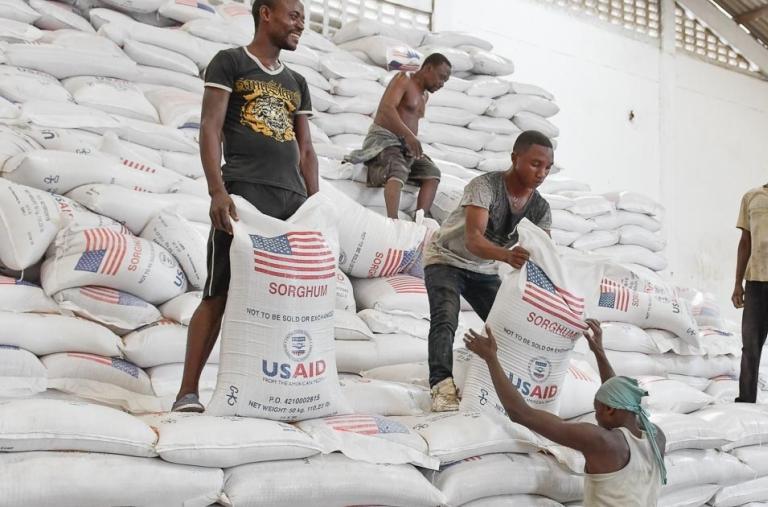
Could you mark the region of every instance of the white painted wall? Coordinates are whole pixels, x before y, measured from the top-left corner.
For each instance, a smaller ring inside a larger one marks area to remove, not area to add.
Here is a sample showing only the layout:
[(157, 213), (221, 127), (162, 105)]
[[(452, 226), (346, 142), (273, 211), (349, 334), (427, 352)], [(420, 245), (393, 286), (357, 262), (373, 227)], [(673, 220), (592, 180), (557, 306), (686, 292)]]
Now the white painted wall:
[[(553, 119), (561, 131), (556, 159), (565, 169), (567, 175), (590, 183), (595, 191), (632, 189), (661, 200), (668, 210), (665, 218), (671, 273), (676, 281), (716, 293), (727, 315), (738, 320), (739, 316), (729, 305), (735, 267), (735, 252), (739, 235), (734, 226), (741, 196), (748, 189), (768, 182), (768, 82), (702, 62), (677, 52), (671, 73), (661, 73), (662, 55), (657, 42), (633, 37), (631, 33), (535, 0), (435, 0), (434, 30), (463, 30), (483, 37), (494, 43), (496, 52), (512, 59), (516, 65), (515, 80), (540, 85), (554, 93), (561, 112)], [(669, 110), (659, 111), (664, 88), (671, 92)], [(630, 110), (636, 114), (633, 122), (628, 119)]]

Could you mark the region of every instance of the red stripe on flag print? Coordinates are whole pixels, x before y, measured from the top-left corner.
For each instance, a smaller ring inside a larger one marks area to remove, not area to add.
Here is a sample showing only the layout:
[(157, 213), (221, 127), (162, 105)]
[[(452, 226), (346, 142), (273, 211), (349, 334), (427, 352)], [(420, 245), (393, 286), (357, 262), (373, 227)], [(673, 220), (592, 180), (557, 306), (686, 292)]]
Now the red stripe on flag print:
[(379, 428), (377, 422), (373, 417), (366, 415), (349, 415), (347, 416), (336, 416), (325, 419), (327, 425), (333, 429), (339, 431), (343, 431), (371, 435), (379, 433)]
[(122, 158), (122, 163), (128, 167), (141, 171), (150, 173), (154, 173), (157, 171), (151, 167), (136, 161), (126, 159)]
[(91, 361), (110, 366), (112, 366), (112, 359), (108, 358), (91, 354), (81, 353), (68, 353), (67, 356), (77, 358), (83, 359)]
[(396, 274), (402, 260), (403, 255), (403, 251), (398, 249), (388, 249), (387, 254), (384, 263), (383, 262), (379, 276), (388, 276)]
[(80, 287), (80, 293), (84, 296), (89, 298), (95, 300), (112, 304), (119, 304), (119, 293), (117, 290), (104, 287), (94, 286)]
[(543, 312), (556, 317), (579, 329), (587, 329), (587, 327), (582, 321), (582, 314), (572, 311), (563, 301), (547, 291), (541, 289), (534, 284), (527, 282), (525, 288), (522, 299), (537, 308)]
[(97, 250), (106, 250), (107, 253), (100, 267), (100, 272), (105, 274), (114, 276), (117, 272), (126, 254), (126, 237), (110, 229), (104, 228), (95, 228), (84, 231), (86, 242), (86, 251)]
[(254, 251), (255, 271), (277, 277), (302, 280), (321, 280), (336, 277), (336, 261), (325, 240), (321, 233), (312, 231), (294, 231), (281, 236), (271, 237), (251, 236), (254, 243)]
[(593, 381), (592, 377), (582, 370), (578, 368), (574, 367), (569, 367), (569, 370), (572, 376), (577, 379), (587, 381)]
[(425, 282), (419, 278), (407, 275), (400, 275), (398, 276), (394, 276), (385, 280), (398, 294), (426, 294)]
[(0, 285), (14, 285), (16, 284), (16, 280), (12, 278), (3, 276), (0, 276)]
[(615, 296), (614, 308), (623, 311), (627, 311), (631, 297), (631, 291), (626, 287), (611, 279), (603, 278), (601, 282), (601, 292), (608, 293), (613, 293)]

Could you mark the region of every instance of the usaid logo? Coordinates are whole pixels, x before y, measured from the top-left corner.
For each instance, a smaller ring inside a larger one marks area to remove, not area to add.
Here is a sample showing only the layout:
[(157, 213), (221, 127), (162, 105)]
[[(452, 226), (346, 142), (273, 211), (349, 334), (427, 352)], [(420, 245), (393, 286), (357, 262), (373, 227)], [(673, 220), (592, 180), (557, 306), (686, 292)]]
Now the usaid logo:
[(287, 335), (284, 340), (284, 350), (287, 356), (293, 361), (298, 362), (305, 360), (311, 353), (312, 345), (311, 337), (306, 331), (300, 330), (295, 330)]
[(346, 253), (342, 250), (340, 248), (338, 264), (341, 265), (346, 263), (347, 257)]
[(537, 357), (530, 360), (528, 368), (531, 378), (535, 381), (540, 383), (546, 381), (550, 375), (551, 369), (551, 365), (550, 361), (543, 357)]
[(162, 250), (160, 250), (158, 256), (160, 261), (162, 265), (169, 268), (173, 268), (175, 266), (175, 262), (174, 258), (169, 255), (169, 254)]

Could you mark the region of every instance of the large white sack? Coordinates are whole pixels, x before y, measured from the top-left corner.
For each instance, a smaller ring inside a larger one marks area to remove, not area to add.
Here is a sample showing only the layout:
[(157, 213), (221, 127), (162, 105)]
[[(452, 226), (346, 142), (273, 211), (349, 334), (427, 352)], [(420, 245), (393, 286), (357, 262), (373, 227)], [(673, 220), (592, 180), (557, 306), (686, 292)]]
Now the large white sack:
[(372, 339), (372, 332), (364, 321), (354, 313), (349, 311), (340, 310), (336, 308), (334, 316), (334, 340), (368, 340)]
[(159, 245), (127, 233), (120, 233), (108, 228), (93, 228), (73, 226), (64, 230), (57, 236), (55, 255), (45, 260), (41, 272), (41, 280), (46, 293), (53, 294), (68, 288), (92, 285), (107, 287), (130, 293), (152, 304), (160, 304), (186, 291), (187, 283), (185, 275), (172, 255)]
[(428, 479), (445, 495), (448, 505), (462, 505), (473, 500), (493, 496), (519, 494), (538, 494), (562, 502), (580, 500), (583, 493), (583, 478), (569, 474), (558, 466), (552, 458), (539, 454), (532, 455), (518, 454), (490, 454), (466, 459), (446, 468), (439, 472), (430, 471), (425, 473)]
[(520, 111), (511, 119), (522, 131), (531, 130), (535, 130), (540, 132), (549, 137), (557, 137), (559, 134), (559, 129), (545, 118), (535, 113), (524, 111)]
[(761, 502), (768, 502), (768, 477), (760, 477), (760, 478), (723, 488), (715, 494), (709, 504), (715, 507), (727, 507), (746, 506), (753, 507), (756, 505), (765, 505)]
[(196, 142), (188, 138), (178, 129), (164, 125), (126, 117), (112, 116), (117, 125), (112, 127), (82, 127), (87, 130), (102, 134), (111, 130), (120, 138), (144, 146), (158, 150), (177, 151), (188, 153), (197, 153), (199, 148)]
[[(170, 411), (180, 387), (183, 375), (184, 363), (172, 363), (153, 367), (146, 370), (149, 376), (154, 393), (160, 399), (163, 411)], [(207, 405), (215, 388), (218, 369), (218, 365), (206, 363), (203, 368), (199, 382), (200, 401)]]
[[(710, 383), (705, 390), (707, 394), (714, 398), (715, 403), (732, 403), (739, 394), (739, 382), (737, 377), (727, 376), (719, 376), (710, 379)], [(758, 394), (758, 398), (761, 398), (762, 390)]]
[(487, 158), (483, 160), (478, 164), (477, 169), (484, 172), (505, 171), (510, 167), (511, 163), (509, 156), (503, 157)]
[(603, 345), (606, 350), (629, 352), (638, 352), (646, 354), (656, 354), (664, 352), (672, 349), (662, 347), (663, 342), (660, 343), (655, 340), (644, 330), (639, 327), (632, 324), (613, 322), (603, 322), (601, 326), (603, 330)]
[(35, 21), (35, 25), (42, 29), (49, 30), (57, 30), (70, 28), (87, 32), (94, 33), (95, 31), (88, 21), (76, 13), (74, 8), (62, 3), (45, 0), (30, 0), (29, 5), (39, 12), (41, 16)]
[(339, 44), (339, 48), (348, 51), (359, 51), (365, 54), (371, 62), (381, 67), (387, 67), (390, 62), (388, 59), (388, 51), (396, 50), (408, 55), (415, 54), (415, 58), (420, 58), (421, 54), (399, 40), (383, 35), (371, 35), (373, 36), (364, 37)]
[(12, 183), (5, 179), (0, 179), (0, 263), (14, 270), (23, 270), (39, 261), (56, 235), (61, 222), (57, 204), (51, 195), (36, 189)]
[[(570, 352), (586, 327), (584, 320), (585, 304), (593, 298), (602, 272), (601, 265), (573, 258), (559, 258), (551, 239), (540, 229), (525, 219), (518, 226), (520, 242), (532, 255), (522, 270), (516, 270), (504, 276), (498, 295), (486, 322), (498, 340), (500, 360), (512, 383), (516, 385), (526, 400), (537, 408), (557, 412), (559, 396), (569, 363)], [(475, 356), (471, 362), (461, 404), (462, 409), (504, 411), (493, 388), (486, 363)]]
[(16, 127), (20, 132), (35, 140), (38, 145), (35, 149), (43, 148), (51, 150), (57, 150), (74, 152), (82, 154), (91, 154), (97, 151), (102, 141), (100, 136), (83, 130), (66, 128), (60, 128), (42, 127), (31, 124)]
[(73, 102), (74, 100), (70, 93), (64, 88), (58, 80), (49, 74), (31, 69), (6, 65), (0, 65), (0, 95), (13, 102), (23, 102), (36, 99)]
[(609, 200), (615, 203), (617, 209), (632, 212), (641, 213), (658, 217), (664, 214), (664, 207), (657, 201), (645, 195), (634, 192), (626, 191), (615, 192), (604, 194)]
[(252, 39), (252, 35), (241, 29), (238, 25), (227, 20), (215, 17), (192, 19), (180, 28), (195, 36), (210, 41), (237, 46), (246, 46)]
[(204, 94), (204, 84), (203, 80), (193, 75), (148, 65), (137, 65), (137, 74), (136, 81), (142, 83), (154, 84), (158, 85), (175, 87), (199, 94)]
[(71, 352), (48, 355), (40, 358), (48, 371), (48, 387), (89, 399), (120, 407), (131, 412), (156, 412), (161, 410), (160, 401), (154, 394), (149, 377), (144, 371), (128, 361), (97, 355)]
[(388, 219), (362, 207), (329, 184), (322, 184), (321, 193), (326, 195), (335, 203), (339, 218), (338, 228), (340, 249), (339, 268), (349, 275), (360, 278), (369, 278), (394, 275), (408, 270), (420, 252), (427, 230), (425, 226), (410, 222)]
[(500, 495), (498, 496), (483, 498), (466, 503), (463, 507), (502, 507), (512, 505), (519, 507), (561, 507), (560, 503), (540, 495)]
[(588, 218), (612, 212), (615, 209), (612, 203), (603, 196), (597, 195), (582, 194), (581, 192), (562, 192), (562, 195), (574, 199), (568, 210), (577, 215)]
[(328, 79), (364, 79), (372, 81), (377, 81), (387, 74), (383, 69), (374, 66), (368, 65), (344, 52), (337, 52), (335, 53), (323, 55), (320, 60), (321, 67), (320, 72)]
[(0, 398), (28, 397), (45, 391), (47, 387), (47, 373), (45, 368), (36, 356), (27, 350), (11, 345), (0, 345)]
[(427, 444), (420, 435), (404, 424), (379, 415), (350, 414), (303, 421), (297, 423), (298, 428), (310, 435), (320, 446), (324, 454), (339, 451), (349, 458), (367, 463), (396, 465), (409, 463), (424, 468), (439, 469), (439, 461), (427, 455)]
[(330, 114), (322, 113), (318, 113), (312, 117), (311, 121), (321, 128), (326, 135), (333, 136), (346, 133), (364, 135), (366, 134), (372, 122), (371, 118), (362, 114), (352, 113)]
[(17, 183), (49, 192), (63, 195), (80, 186), (97, 183), (118, 185), (127, 189), (139, 190), (156, 193), (170, 192), (182, 181), (182, 177), (170, 171), (158, 171), (149, 165), (130, 160), (122, 160), (115, 156), (99, 152), (88, 154), (45, 149), (47, 150), (32, 150), (16, 156), (8, 160), (3, 169), (3, 177)]
[(525, 111), (537, 114), (542, 117), (547, 118), (553, 116), (559, 112), (559, 107), (553, 102), (537, 95), (529, 95), (512, 93), (499, 98), (495, 100), (492, 106), (488, 109), (487, 114), (494, 117), (511, 119), (519, 113)]
[(158, 437), (146, 423), (124, 412), (100, 405), (50, 399), (27, 399), (0, 402), (0, 446), (5, 451), (19, 452), (26, 451), (77, 451), (147, 457), (157, 456), (154, 446)]
[(637, 378), (641, 388), (645, 389), (650, 394), (642, 399), (644, 407), (651, 412), (667, 412), (687, 414), (698, 410), (710, 404), (714, 401), (712, 397), (681, 382), (661, 377), (641, 376)]
[(590, 219), (590, 222), (594, 223), (597, 229), (617, 229), (625, 225), (637, 225), (651, 232), (656, 232), (660, 230), (662, 226), (660, 221), (650, 216), (644, 214), (620, 210), (616, 212), (595, 217)]
[(510, 82), (510, 92), (517, 94), (535, 95), (541, 97), (545, 98), (548, 100), (554, 100), (554, 95), (548, 91), (536, 85), (511, 81)]
[(440, 152), (440, 158), (457, 164), (470, 169), (475, 168), (481, 160), (483, 158), (475, 151), (465, 148), (447, 145), (442, 143), (436, 143), (432, 146)]
[(670, 453), (682, 449), (716, 449), (729, 442), (726, 436), (720, 429), (713, 427), (704, 421), (692, 415), (656, 412), (651, 414), (651, 421), (661, 428), (666, 438), (666, 452)]
[(437, 92), (429, 96), (429, 106), (439, 106), (459, 108), (477, 115), (482, 115), (487, 111), (493, 102), (491, 98), (471, 96), (464, 93), (446, 89), (442, 89)]
[(471, 46), (489, 51), (494, 47), (491, 43), (478, 37), (465, 32), (455, 31), (443, 31), (439, 32), (432, 32), (425, 34), (423, 42), (426, 45), (435, 45), (448, 47)]
[(118, 337), (108, 329), (88, 320), (60, 315), (31, 313), (14, 313), (3, 311), (0, 315), (0, 344), (19, 346), (39, 356), (65, 351), (94, 353), (109, 356), (121, 356), (119, 345), (120, 341)]
[(552, 226), (557, 229), (584, 234), (588, 233), (595, 228), (594, 224), (584, 218), (574, 214), (567, 210), (557, 209), (551, 210), (552, 220)]
[(311, 437), (295, 427), (285, 423), (250, 418), (218, 417), (177, 413), (142, 416), (142, 419), (157, 430), (159, 437), (156, 448), (161, 458), (168, 462), (212, 468), (237, 466), (242, 464), (286, 459), (300, 459), (320, 453), (320, 448)]
[(476, 74), (496, 76), (502, 76), (512, 74), (515, 68), (512, 61), (502, 56), (480, 49), (470, 49), (469, 51), (472, 61), (472, 72)]
[(371, 279), (357, 279), (353, 280), (354, 293), (358, 309), (372, 309), (397, 315), (405, 315), (421, 319), (428, 319), (430, 315), (428, 298), (423, 279), (404, 274)]
[[(594, 317), (602, 321), (623, 322), (633, 324), (643, 328), (656, 328), (669, 330), (691, 345), (697, 345), (698, 327), (691, 313), (687, 302), (676, 298), (632, 290), (620, 282), (609, 278), (603, 278), (600, 284), (599, 296), (594, 300), (589, 302), (591, 313)], [(598, 253), (607, 249), (599, 249), (594, 252)]]
[(443, 106), (434, 106), (430, 104), (426, 109), (425, 117), (429, 122), (464, 127), (468, 125), (473, 121), (477, 119), (478, 115), (460, 108)]
[(12, 127), (0, 125), (0, 169), (1, 171), (6, 161), (12, 157), (30, 150), (37, 149), (41, 147), (37, 141), (25, 131)]
[[(75, 201), (67, 197), (53, 194), (59, 208), (62, 229), (75, 225), (93, 227), (104, 227), (111, 228), (117, 231), (128, 232), (127, 228), (118, 222), (108, 217), (94, 213), (87, 208)], [(53, 242), (46, 253), (51, 255), (55, 248), (55, 242)]]
[(340, 134), (332, 136), (330, 139), (333, 144), (346, 148), (353, 149), (357, 149), (363, 145), (365, 139), (365, 135), (359, 134), (351, 134), (347, 133), (345, 134)]
[(147, 44), (130, 39), (126, 39), (123, 45), (123, 49), (126, 54), (137, 63), (143, 65), (161, 68), (193, 76), (197, 76), (199, 71), (197, 65), (189, 58), (181, 54), (160, 47)]
[(13, 44), (7, 47), (4, 52), (8, 64), (20, 67), (25, 67), (48, 73), (59, 79), (81, 75), (113, 77), (121, 79), (132, 80), (137, 79), (138, 71), (136, 64), (128, 58), (116, 56), (96, 50), (80, 50), (67, 47), (48, 44), (31, 45)]
[(19, 107), (11, 102), (7, 99), (0, 96), (0, 120), (16, 120), (19, 116), (21, 111)]
[(167, 126), (176, 128), (195, 127), (199, 127), (200, 123), (201, 105), (201, 99), (200, 95), (188, 91), (171, 88), (160, 88), (153, 90), (147, 90), (144, 94), (158, 112), (160, 121)]
[(756, 446), (751, 446), (735, 449), (730, 453), (751, 468), (761, 477), (768, 475), (768, 447), (758, 445)]
[(95, 321), (117, 331), (121, 334), (156, 321), (160, 319), (161, 315), (157, 308), (143, 300), (128, 293), (105, 287), (93, 286), (66, 289), (55, 294), (54, 298), (61, 308), (71, 312), (78, 316)]
[(0, 3), (0, 18), (17, 21), (23, 23), (27, 23), (31, 24), (41, 16), (39, 12), (29, 7), (27, 3), (20, 0), (2, 0)]
[(309, 84), (308, 86), (312, 100), (313, 111), (325, 112), (327, 111), (336, 105), (335, 98), (326, 91)]
[(574, 418), (594, 411), (594, 397), (601, 385), (600, 375), (592, 367), (588, 362), (572, 357), (563, 383), (561, 400), (558, 413), (561, 418), (566, 419)]
[[(45, 33), (43, 40), (41, 42), (49, 43), (58, 46), (66, 47), (75, 50), (81, 50), (96, 51), (125, 59), (125, 55), (120, 47), (112, 41), (95, 33), (90, 33), (72, 29), (61, 29)], [(72, 3), (73, 7), (81, 11), (88, 8), (85, 4), (95, 0), (80, 0)]]
[(658, 499), (657, 507), (692, 507), (704, 505), (709, 501), (720, 488), (718, 484), (705, 484), (686, 488), (666, 494), (662, 494)]
[(457, 126), (423, 122), (419, 134), (421, 141), (427, 143), (433, 143), (441, 145), (447, 145), (477, 151), (483, 147), (491, 136), (488, 132), (477, 131)]
[[(102, 507), (106, 505), (144, 505), (149, 506), (172, 505), (182, 505), (190, 507), (204, 507), (216, 502), (220, 497), (223, 484), (223, 473), (221, 469), (184, 466), (168, 463), (156, 458), (144, 458), (95, 453), (63, 452), (32, 452), (28, 453), (5, 453), (0, 456), (0, 466), (4, 471), (4, 480), (0, 488), (0, 497), (7, 501), (9, 505), (33, 505), (41, 507)], [(126, 487), (126, 477), (142, 487)]]
[(377, 111), (381, 96), (364, 95), (351, 97), (347, 96), (336, 96), (333, 103), (330, 106), (327, 111), (332, 114), (349, 113), (355, 113), (365, 115), (372, 115)]
[(162, 212), (148, 222), (141, 234), (142, 238), (157, 243), (173, 255), (183, 270), (191, 287), (198, 290), (202, 289), (206, 279), (207, 270), (206, 261), (206, 239), (192, 223), (177, 213), (172, 213), (166, 210)]
[(153, 194), (129, 189), (116, 185), (95, 184), (81, 186), (69, 192), (67, 196), (96, 213), (107, 216), (123, 224), (134, 234), (140, 234), (150, 220), (165, 209), (172, 209), (190, 221), (205, 223), (210, 221), (208, 213), (210, 205), (208, 200), (200, 197), (182, 194)]
[(424, 339), (427, 339), (430, 325), (429, 320), (422, 318), (418, 318), (408, 315), (401, 315), (383, 312), (378, 310), (368, 309), (364, 309), (357, 314), (374, 333), (387, 334), (401, 333)]
[(639, 264), (655, 271), (662, 271), (668, 266), (667, 259), (661, 254), (654, 252), (647, 248), (632, 244), (634, 245), (617, 245), (596, 249), (593, 253), (603, 256), (609, 257), (620, 263), (632, 263)]
[(607, 231), (595, 230), (582, 235), (571, 244), (572, 248), (584, 251), (590, 251), (615, 245), (619, 240), (619, 233), (615, 231)]
[(296, 64), (291, 64), (290, 68), (304, 77), (308, 84), (329, 92), (331, 89), (331, 83), (318, 71), (313, 68), (304, 65)]
[(499, 78), (484, 76), (474, 76), (470, 78), (471, 85), (466, 90), (467, 95), (487, 97), (491, 98), (500, 97), (508, 93), (510, 85), (508, 81)]
[(717, 484), (723, 486), (737, 484), (752, 479), (756, 476), (755, 472), (732, 455), (712, 449), (706, 450), (684, 449), (665, 455), (665, 462), (667, 470), (667, 485), (662, 488), (663, 495), (689, 487), (707, 484)]
[(550, 234), (555, 244), (562, 246), (570, 246), (578, 239), (583, 235), (580, 232), (568, 231), (556, 228), (552, 228), (550, 231)]
[(412, 46), (419, 46), (427, 33), (421, 29), (400, 27), (375, 20), (367, 18), (361, 18), (344, 24), (334, 35), (332, 42), (338, 45), (342, 43), (359, 39), (365, 37), (377, 35), (383, 35), (403, 41)]
[(509, 120), (504, 118), (497, 118), (482, 116), (471, 122), (468, 126), (469, 129), (503, 135), (515, 135), (520, 133), (520, 129), (513, 123)]
[(344, 395), (354, 413), (359, 414), (376, 414), (384, 416), (412, 416), (430, 413), (431, 401), (429, 390), (425, 387), (360, 377), (355, 375), (340, 375), (340, 384)]
[[(184, 361), (186, 349), (188, 331), (187, 327), (164, 319), (140, 328), (124, 336), (122, 350), (127, 360), (142, 368), (148, 368), (165, 364), (179, 363)], [(219, 363), (219, 347), (217, 342), (208, 358), (208, 363), (215, 364)]]
[(158, 122), (159, 118), (156, 110), (147, 100), (137, 86), (131, 82), (119, 79), (96, 76), (79, 76), (63, 79), (63, 85), (72, 95), (77, 103), (81, 105), (124, 116), (149, 121)]
[(39, 40), (44, 36), (42, 31), (27, 23), (13, 20), (0, 18), (0, 42), (13, 44), (24, 43), (31, 43)]
[[(360, 372), (363, 377), (401, 383), (412, 384), (429, 388), (429, 369), (426, 358), (416, 362), (404, 363), (393, 363), (389, 365), (382, 366)], [(453, 360), (453, 370), (454, 380), (459, 390), (463, 389), (464, 382), (472, 355), (466, 348), (457, 348), (454, 343)], [(463, 339), (463, 331), (457, 331), (456, 339)], [(474, 329), (478, 329), (483, 326), (469, 325)]]
[(635, 245), (643, 247), (655, 252), (663, 250), (666, 246), (666, 240), (659, 233), (653, 233), (642, 227), (637, 225), (622, 225), (618, 232), (620, 236), (619, 243), (623, 245)]
[(67, 102), (62, 102), (43, 100), (31, 100), (24, 103), (21, 110), (21, 119), (32, 123), (40, 127), (84, 129), (103, 129), (116, 128), (120, 123), (114, 118), (100, 110)]
[(233, 195), (240, 219), (233, 223), (234, 236), (230, 254), (232, 271), (251, 275), (232, 278), (223, 322), (221, 361), (217, 388), (208, 411), (214, 415), (246, 415), (281, 420), (298, 420), (335, 414), (346, 410), (339, 390), (334, 353), (333, 317), (335, 302), (336, 241), (335, 230), (337, 219), (332, 206), (325, 196), (316, 193), (286, 222), (267, 217), (241, 198)]
[(716, 377), (721, 375), (738, 376), (740, 365), (740, 358), (731, 356), (695, 356), (691, 355), (685, 356), (678, 355), (670, 351), (669, 353), (653, 356), (656, 361), (664, 366), (666, 371), (677, 374), (710, 378)]
[(578, 192), (590, 192), (591, 188), (589, 184), (578, 181), (563, 175), (553, 175), (546, 178), (546, 179), (539, 188), (540, 193), (553, 194), (559, 194), (563, 192), (573, 191)]
[(722, 448), (727, 451), (738, 448), (755, 445), (765, 445), (768, 441), (768, 412), (763, 405), (740, 404), (715, 405), (701, 410), (693, 415), (720, 431), (724, 432), (730, 443)]
[(425, 340), (404, 334), (374, 334), (372, 340), (337, 341), (335, 345), (335, 351), (337, 367), (339, 372), (358, 374), (363, 371), (394, 364), (423, 361), (427, 359), (427, 344)]
[(199, 155), (178, 152), (166, 151), (161, 152), (162, 160), (162, 165), (167, 168), (190, 178), (197, 178), (204, 177), (204, 173), (201, 161)]
[(51, 298), (46, 295), (40, 287), (22, 279), (17, 279), (0, 275), (0, 307), (3, 311), (16, 312), (59, 313), (58, 305)]
[(199, 1), (193, 5), (189, 2), (182, 0), (168, 0), (158, 9), (158, 13), (163, 16), (181, 23), (185, 23), (195, 19), (210, 19), (218, 17), (215, 8), (208, 3)]
[(430, 455), (439, 459), (443, 465), (452, 463), (476, 456), (503, 452), (524, 453), (534, 452), (541, 446), (537, 435), (525, 427), (512, 422), (508, 418), (491, 413), (471, 412), (453, 413), (434, 413), (424, 416), (394, 418), (411, 427), (422, 436), (428, 445)]
[(163, 317), (174, 321), (186, 326), (188, 326), (194, 313), (202, 300), (202, 291), (192, 291), (180, 295), (163, 304), (159, 309)]
[(152, 174), (163, 175), (170, 178), (176, 182), (185, 180), (176, 177), (177, 172), (166, 169), (163, 165), (163, 158), (159, 151), (149, 148), (127, 141), (119, 139), (117, 135), (112, 132), (108, 132), (102, 136), (99, 136), (101, 141), (99, 147), (100, 152), (119, 157), (122, 162), (130, 167), (148, 172)]
[(344, 272), (337, 268), (336, 273), (336, 309), (347, 311), (356, 312), (356, 304), (353, 287), (350, 280)]
[(444, 55), (451, 63), (451, 68), (452, 72), (459, 73), (470, 71), (474, 64), (471, 55), (466, 51), (462, 49), (438, 45), (424, 45), (416, 48), (425, 58), (434, 53), (439, 53)]
[[(314, 507), (332, 507), (342, 505), (365, 505), (380, 504), (405, 507), (432, 507), (445, 504), (445, 500), (440, 491), (431, 485), (417, 469), (410, 465), (378, 465), (352, 460), (338, 453), (308, 457), (300, 462), (293, 460), (284, 460), (238, 466), (226, 471), (224, 492), (233, 505), (242, 505), (272, 507), (291, 507), (309, 500)], [(260, 477), (259, 481), (254, 481), (253, 477)]]

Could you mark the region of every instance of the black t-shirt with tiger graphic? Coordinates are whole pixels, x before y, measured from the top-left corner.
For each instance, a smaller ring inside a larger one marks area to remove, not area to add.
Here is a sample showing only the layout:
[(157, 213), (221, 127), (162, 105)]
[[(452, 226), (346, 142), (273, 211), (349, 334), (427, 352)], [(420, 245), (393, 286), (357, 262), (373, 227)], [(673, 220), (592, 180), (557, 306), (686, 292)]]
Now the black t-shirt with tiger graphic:
[(300, 153), (294, 129), (294, 116), (300, 114), (312, 114), (311, 101), (307, 84), (303, 76), (281, 64), (276, 70), (269, 70), (243, 46), (220, 51), (210, 62), (205, 73), (205, 86), (225, 89), (231, 93), (223, 129), (223, 150), (225, 162), (222, 171), (224, 181), (242, 181), (261, 184), (290, 190), (306, 196), (306, 191), (299, 167)]

